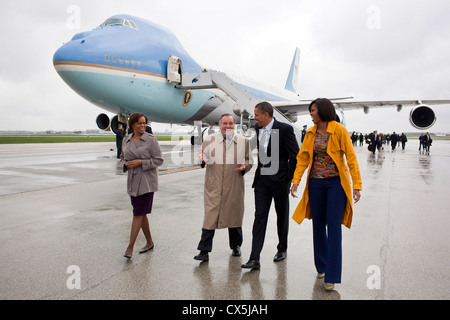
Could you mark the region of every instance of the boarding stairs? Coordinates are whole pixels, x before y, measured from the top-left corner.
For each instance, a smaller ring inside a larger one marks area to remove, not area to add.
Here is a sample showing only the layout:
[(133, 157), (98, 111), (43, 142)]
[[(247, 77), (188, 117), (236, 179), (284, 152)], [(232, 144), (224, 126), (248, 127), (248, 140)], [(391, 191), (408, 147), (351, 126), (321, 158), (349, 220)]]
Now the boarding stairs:
[[(264, 100), (256, 98), (238, 83), (224, 73), (217, 71), (205, 69), (199, 73), (185, 73), (175, 82), (176, 88), (185, 89), (204, 89), (219, 88), (229, 96), (235, 103), (234, 113), (244, 115), (250, 119), (253, 119), (255, 105)], [(297, 139), (300, 145), (301, 137), (301, 129), (281, 112), (274, 107), (274, 116), (278, 121), (290, 124), (293, 128)]]

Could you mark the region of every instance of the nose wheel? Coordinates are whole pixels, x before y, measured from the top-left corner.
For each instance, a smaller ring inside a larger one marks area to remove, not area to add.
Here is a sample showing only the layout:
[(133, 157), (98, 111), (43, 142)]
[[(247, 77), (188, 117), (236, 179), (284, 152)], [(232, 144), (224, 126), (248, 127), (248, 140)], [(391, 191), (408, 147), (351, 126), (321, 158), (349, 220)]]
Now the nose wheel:
[(202, 126), (197, 125), (196, 127), (197, 135), (195, 135), (195, 128), (194, 131), (194, 135), (191, 136), (191, 145), (201, 145), (203, 141), (203, 135), (207, 128), (204, 128), (202, 132)]

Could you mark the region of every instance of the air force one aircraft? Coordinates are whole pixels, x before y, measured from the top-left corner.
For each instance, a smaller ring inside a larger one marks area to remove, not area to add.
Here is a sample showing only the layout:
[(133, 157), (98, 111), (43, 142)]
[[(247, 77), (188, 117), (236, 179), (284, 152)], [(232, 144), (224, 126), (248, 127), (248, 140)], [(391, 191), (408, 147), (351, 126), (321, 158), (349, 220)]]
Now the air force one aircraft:
[[(151, 121), (169, 123), (193, 125), (196, 121), (200, 121), (205, 125), (218, 123), (221, 114), (228, 113), (234, 115), (238, 123), (251, 125), (254, 106), (260, 101), (267, 101), (274, 105), (277, 119), (291, 124), (297, 120), (297, 114), (308, 114), (309, 101), (299, 99), (297, 89), (299, 50), (296, 51), (284, 89), (275, 89), (253, 84), (225, 73), (204, 69), (189, 55), (175, 36), (169, 29), (152, 22), (131, 15), (117, 15), (110, 18), (93, 30), (75, 34), (71, 40), (56, 51), (53, 58), (54, 67), (63, 80), (76, 92), (88, 101), (101, 108), (117, 115), (110, 119), (104, 112), (97, 117), (97, 124), (100, 129), (116, 131), (118, 122), (126, 123), (130, 114), (140, 112), (148, 116)], [(332, 99), (340, 122), (344, 122), (344, 110), (362, 109), (367, 114), (370, 107), (395, 106), (399, 112), (404, 105), (413, 105), (410, 115), (410, 123), (417, 129), (427, 129), (436, 122), (435, 112), (428, 106), (434, 104), (449, 104), (449, 100), (365, 101), (361, 102), (349, 101), (352, 97)], [(294, 128), (298, 134), (299, 130), (294, 124)]]

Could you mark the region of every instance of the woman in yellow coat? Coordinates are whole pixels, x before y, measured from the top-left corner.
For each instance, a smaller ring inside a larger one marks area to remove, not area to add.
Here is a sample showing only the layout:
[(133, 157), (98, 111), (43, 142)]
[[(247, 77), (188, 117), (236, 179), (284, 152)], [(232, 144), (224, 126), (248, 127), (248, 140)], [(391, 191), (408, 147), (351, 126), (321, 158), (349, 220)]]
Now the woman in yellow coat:
[[(297, 157), (297, 165), (292, 182), (291, 195), (296, 198), (297, 189), (304, 171), (309, 167), (306, 185), (302, 198), (292, 217), (299, 224), (306, 218), (313, 220), (314, 261), (319, 277), (325, 277), (325, 289), (330, 290), (334, 289), (334, 283), (341, 283), (342, 257), (342, 236), (341, 223), (350, 228), (352, 219), (353, 207), (352, 197), (357, 202), (360, 198), (360, 191), (362, 186), (360, 173), (355, 152), (348, 132), (344, 126), (335, 121), (336, 117), (334, 106), (330, 100), (322, 98), (314, 100), (309, 106), (310, 114), (315, 125), (307, 131), (305, 138)], [(353, 189), (351, 185), (350, 174), (353, 182)], [(345, 155), (347, 162), (343, 160)]]

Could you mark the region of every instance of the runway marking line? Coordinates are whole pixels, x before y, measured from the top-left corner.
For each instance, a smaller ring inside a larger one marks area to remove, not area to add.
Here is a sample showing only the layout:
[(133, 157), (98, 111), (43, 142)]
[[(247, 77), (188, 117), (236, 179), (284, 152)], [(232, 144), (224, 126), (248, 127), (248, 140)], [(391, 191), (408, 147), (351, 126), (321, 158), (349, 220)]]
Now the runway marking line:
[(163, 170), (159, 171), (159, 175), (163, 175), (173, 173), (188, 171), (193, 170), (199, 169), (202, 167), (199, 165), (194, 165), (196, 166), (183, 167), (171, 169)]

